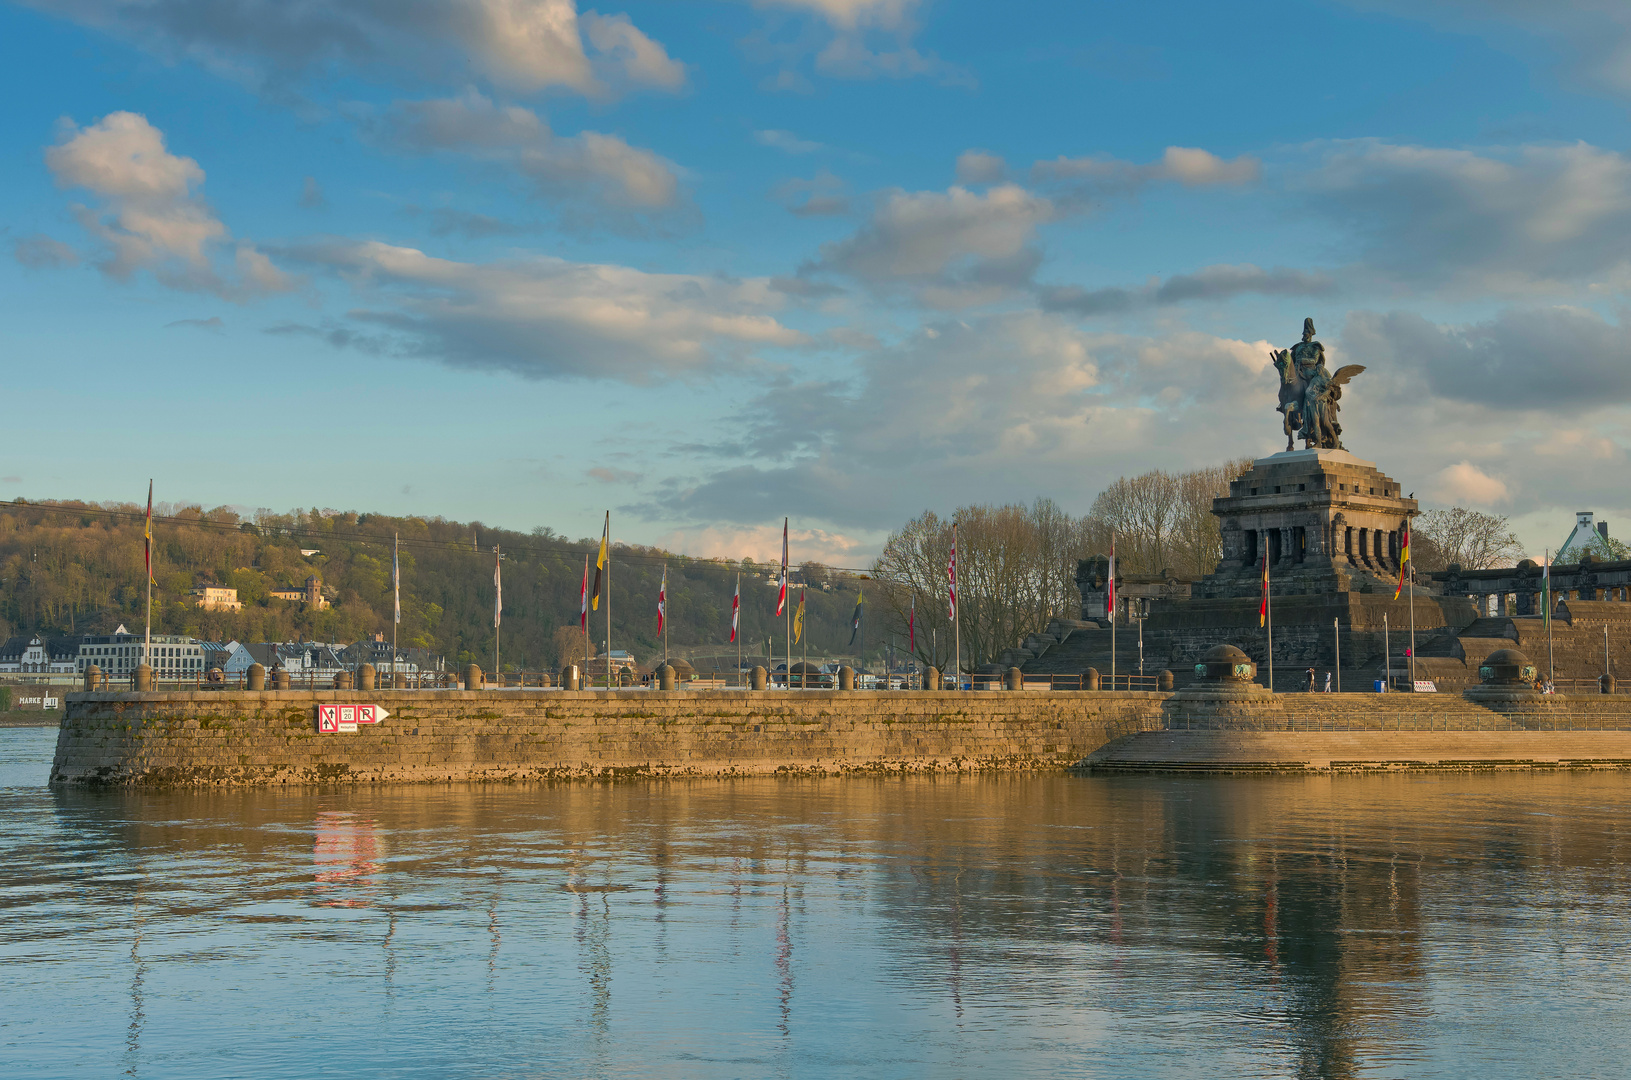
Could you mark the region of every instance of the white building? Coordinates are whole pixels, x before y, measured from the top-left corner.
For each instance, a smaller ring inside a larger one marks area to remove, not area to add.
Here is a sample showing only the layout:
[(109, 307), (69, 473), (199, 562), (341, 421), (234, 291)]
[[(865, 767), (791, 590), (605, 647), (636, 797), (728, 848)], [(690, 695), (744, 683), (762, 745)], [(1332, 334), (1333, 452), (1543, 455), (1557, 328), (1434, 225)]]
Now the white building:
[(1576, 515), (1576, 525), (1562, 546), (1557, 551), (1553, 559), (1556, 563), (1575, 562), (1597, 540), (1608, 541), (1608, 525), (1606, 521), (1594, 523), (1594, 511), (1578, 511)]
[[(93, 663), (111, 678), (130, 675), (142, 661), (143, 636), (131, 633), (121, 624), (112, 635), (86, 635), (80, 639), (76, 665), (68, 670), (84, 671)], [(156, 678), (193, 678), (204, 672), (204, 653), (202, 643), (189, 637), (174, 635), (153, 635), (151, 642), (152, 654), (150, 662)]]
[(0, 673), (21, 674), (72, 674), (75, 670), (75, 655), (73, 643), (68, 639), (53, 639), (38, 635), (25, 635), (12, 638), (0, 646)]

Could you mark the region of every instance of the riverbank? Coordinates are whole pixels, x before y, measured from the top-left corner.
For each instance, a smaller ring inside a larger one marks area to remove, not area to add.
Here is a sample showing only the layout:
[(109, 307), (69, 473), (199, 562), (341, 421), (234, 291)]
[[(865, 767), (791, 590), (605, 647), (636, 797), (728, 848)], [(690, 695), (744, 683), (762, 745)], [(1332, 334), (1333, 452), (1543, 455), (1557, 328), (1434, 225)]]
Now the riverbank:
[(14, 710), (0, 712), (0, 728), (33, 727), (58, 727), (64, 712), (60, 710)]
[[(352, 784), (674, 776), (1066, 770), (1116, 737), (1161, 726), (1165, 694), (1060, 692), (608, 691), (289, 691), (70, 693), (51, 773), (53, 784), (150, 787), (336, 783)], [(332, 734), (318, 731), (319, 705), (375, 705), (387, 713), (383, 721)]]

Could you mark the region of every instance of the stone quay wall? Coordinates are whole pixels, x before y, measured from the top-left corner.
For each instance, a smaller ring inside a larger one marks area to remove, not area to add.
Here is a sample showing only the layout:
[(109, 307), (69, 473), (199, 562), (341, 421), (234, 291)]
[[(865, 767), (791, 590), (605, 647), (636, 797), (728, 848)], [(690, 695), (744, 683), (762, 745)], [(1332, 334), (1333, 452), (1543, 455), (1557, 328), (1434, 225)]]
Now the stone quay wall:
[[(1064, 769), (1115, 738), (1162, 724), (1163, 693), (1046, 691), (933, 692), (697, 691), (291, 691), (93, 692), (68, 694), (51, 775), (53, 784), (112, 786), (174, 786), (469, 781), (641, 777)], [(337, 734), (317, 733), (318, 704), (377, 704), (389, 713), (384, 722)]]

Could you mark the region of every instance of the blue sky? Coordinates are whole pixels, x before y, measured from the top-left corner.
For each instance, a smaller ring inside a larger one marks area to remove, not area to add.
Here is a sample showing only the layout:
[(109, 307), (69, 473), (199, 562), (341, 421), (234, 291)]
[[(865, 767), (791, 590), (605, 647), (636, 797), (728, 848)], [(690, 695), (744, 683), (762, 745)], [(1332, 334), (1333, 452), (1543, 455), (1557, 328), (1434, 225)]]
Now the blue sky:
[(283, 509), (314, 506), (433, 515), (588, 536), (609, 507), (618, 537), (703, 554), (771, 556), (785, 514), (804, 556), (862, 566), (892, 529), (923, 510), (1049, 496), (1079, 514), (1116, 475), (1270, 453), (1282, 446), (1267, 350), (1295, 342), (1305, 315), (1340, 362), (1368, 365), (1344, 398), (1345, 443), (1433, 505), (1459, 503), (1508, 515), (1535, 551), (1566, 536), (1577, 508), (1622, 521), (1631, 393), (1631, 162), (1625, 151), (1631, 84), (1631, 8), (1594, 0), (1140, 5), (936, 0), (706, 0), (583, 7), (570, 0), (64, 0), (0, 5), (0, 50), (9, 107), (0, 116), (0, 304), (8, 402), (0, 498), (138, 499), (153, 475), (161, 500)]

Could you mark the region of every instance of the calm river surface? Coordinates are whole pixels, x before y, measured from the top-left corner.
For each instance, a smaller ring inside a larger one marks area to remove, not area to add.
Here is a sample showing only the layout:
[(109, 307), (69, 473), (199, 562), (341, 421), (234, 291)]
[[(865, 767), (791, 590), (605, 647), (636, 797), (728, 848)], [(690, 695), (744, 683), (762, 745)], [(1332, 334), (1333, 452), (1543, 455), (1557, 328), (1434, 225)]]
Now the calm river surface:
[(36, 1077), (1032, 1076), (1129, 1077), (1626, 1077), (1631, 1067), (1631, 775), (1566, 774), (1309, 779), (1036, 777), (713, 781), (149, 794), (54, 792), (44, 787), (55, 731), (0, 731), (0, 1075)]

